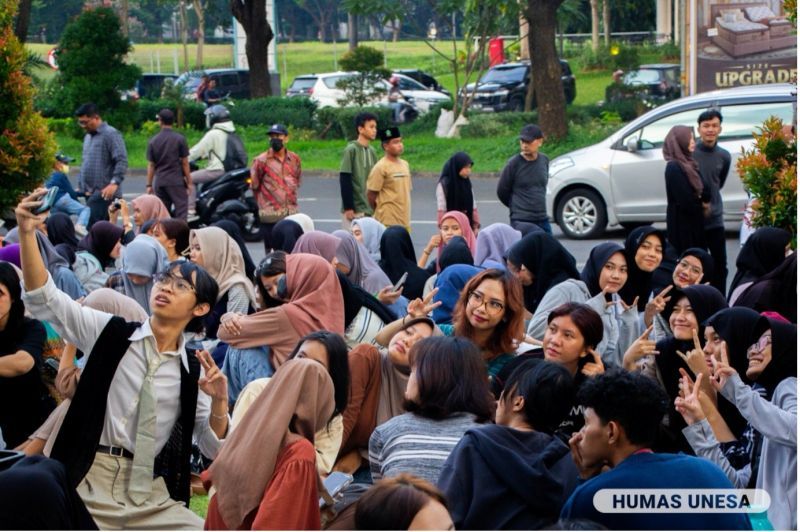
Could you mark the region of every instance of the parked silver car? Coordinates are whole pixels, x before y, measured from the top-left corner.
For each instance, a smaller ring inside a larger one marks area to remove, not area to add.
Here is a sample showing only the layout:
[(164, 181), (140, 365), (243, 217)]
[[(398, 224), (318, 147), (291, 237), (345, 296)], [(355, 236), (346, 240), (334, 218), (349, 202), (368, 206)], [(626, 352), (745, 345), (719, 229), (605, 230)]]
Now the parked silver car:
[(795, 110), (797, 98), (796, 86), (789, 84), (771, 84), (720, 90), (678, 99), (657, 108), (631, 122), (606, 139), (596, 144), (558, 157), (551, 161), (547, 193), (548, 216), (557, 222), (566, 236), (576, 239), (596, 238), (609, 226), (665, 221), (666, 217), (665, 162), (662, 155), (663, 138), (675, 124), (696, 127), (699, 114), (709, 107), (717, 107), (724, 118), (718, 144), (729, 151), (733, 158), (730, 173), (722, 192), (725, 220), (741, 220), (747, 197), (735, 166), (743, 147), (752, 146), (754, 132), (769, 116), (774, 115), (791, 124)]

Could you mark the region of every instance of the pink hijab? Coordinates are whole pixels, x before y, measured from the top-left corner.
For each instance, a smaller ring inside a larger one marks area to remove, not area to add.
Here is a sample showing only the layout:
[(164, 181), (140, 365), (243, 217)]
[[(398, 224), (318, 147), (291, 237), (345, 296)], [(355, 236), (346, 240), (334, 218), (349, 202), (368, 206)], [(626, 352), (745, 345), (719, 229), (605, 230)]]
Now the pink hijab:
[(132, 200), (132, 204), (134, 209), (138, 208), (142, 215), (143, 223), (150, 220), (158, 220), (170, 218), (171, 216), (164, 204), (157, 196), (150, 194), (143, 194)]
[[(476, 238), (470, 225), (469, 220), (465, 214), (459, 211), (447, 211), (442, 217), (439, 225), (441, 226), (445, 219), (455, 219), (461, 229), (461, 235), (464, 239), (473, 257), (475, 256), (476, 250)], [(443, 241), (438, 245), (437, 262), (437, 272), (439, 268), (438, 259), (441, 255), (445, 245)]]

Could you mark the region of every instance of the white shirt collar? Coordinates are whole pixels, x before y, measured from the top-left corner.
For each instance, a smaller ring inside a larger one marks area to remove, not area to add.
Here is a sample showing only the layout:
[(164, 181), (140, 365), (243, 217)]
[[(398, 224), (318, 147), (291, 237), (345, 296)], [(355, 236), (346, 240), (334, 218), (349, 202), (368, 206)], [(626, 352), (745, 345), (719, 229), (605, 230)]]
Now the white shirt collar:
[[(180, 334), (179, 343), (177, 351), (165, 351), (161, 352), (162, 355), (173, 356), (180, 355), (181, 361), (186, 371), (189, 372), (189, 367), (185, 344), (185, 338), (184, 334)], [(129, 338), (130, 342), (142, 340), (147, 337), (152, 337), (155, 339), (150, 323), (150, 319), (148, 319), (138, 328), (133, 332)]]

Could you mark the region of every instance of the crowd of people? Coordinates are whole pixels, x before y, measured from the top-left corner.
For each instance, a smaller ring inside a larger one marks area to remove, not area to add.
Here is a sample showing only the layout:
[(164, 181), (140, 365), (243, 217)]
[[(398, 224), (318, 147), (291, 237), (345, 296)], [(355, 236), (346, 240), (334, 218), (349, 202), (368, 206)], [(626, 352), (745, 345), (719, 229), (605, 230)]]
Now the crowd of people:
[[(226, 220), (207, 227), (190, 228), (191, 186), (197, 178), (187, 161), (199, 153), (171, 131), (172, 111), (158, 113), (163, 129), (148, 149), (147, 191), (130, 203), (119, 200), (126, 167), (116, 133), (89, 104), (75, 113), (87, 133), (77, 192), (68, 184), (67, 157), (58, 156), (50, 183), (64, 192), (47, 212), (37, 212), (48, 190), (39, 188), (16, 206), (17, 228), (4, 236), (0, 264), (0, 447), (28, 455), (0, 472), (0, 512), (3, 528), (76, 529), (576, 529), (764, 529), (797, 528), (796, 256), (789, 231), (766, 227), (755, 230), (739, 252), (730, 285), (716, 220), (728, 165), (710, 139), (719, 134), (722, 117), (714, 109), (699, 116), (703, 158), (720, 157), (720, 164), (692, 158), (693, 128), (674, 128), (663, 142), (670, 199), (667, 232), (646, 225), (631, 231), (624, 242), (601, 242), (585, 257), (574, 257), (553, 235), (543, 206), (548, 165), (541, 128), (528, 124), (520, 134), (520, 152), (510, 159), (498, 183), (498, 199), (510, 209), (510, 222), (482, 226), (469, 178), (473, 160), (461, 151), (448, 159), (436, 189), (438, 229), (417, 257), (410, 235), (411, 174), (398, 127), (378, 129), (376, 116), (363, 112), (356, 119), (357, 138), (345, 147), (340, 176), (342, 228), (327, 234), (296, 208), (301, 159), (285, 149), (289, 131), (279, 123), (269, 128), (270, 150), (254, 159), (250, 175), (260, 206), (266, 257), (255, 264), (236, 225)], [(595, 494), (609, 488), (628, 490), (765, 489), (772, 501), (763, 513), (606, 513), (595, 505)], [(205, 520), (187, 508), (192, 492), (210, 495)], [(202, 150), (225, 149), (221, 131)], [(371, 143), (379, 136), (384, 155), (379, 159)], [(688, 219), (686, 201), (699, 217)]]

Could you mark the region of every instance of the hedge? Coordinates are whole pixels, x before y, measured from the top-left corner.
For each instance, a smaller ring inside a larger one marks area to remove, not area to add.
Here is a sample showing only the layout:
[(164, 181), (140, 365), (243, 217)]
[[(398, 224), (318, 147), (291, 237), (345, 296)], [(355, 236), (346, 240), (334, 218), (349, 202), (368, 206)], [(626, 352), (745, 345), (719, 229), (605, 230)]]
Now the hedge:
[(316, 120), (314, 128), (318, 135), (322, 138), (335, 138), (354, 139), (357, 135), (355, 120), (356, 115), (362, 112), (370, 112), (374, 114), (378, 117), (378, 127), (379, 129), (391, 126), (392, 110), (387, 107), (354, 107), (338, 108), (326, 107), (316, 110)]
[(314, 115), (316, 108), (316, 104), (308, 98), (300, 97), (267, 97), (255, 99), (238, 100), (227, 106), (231, 114), (234, 124), (244, 126), (250, 125), (268, 128), (271, 124), (280, 123), (291, 129), (312, 129), (314, 122)]

